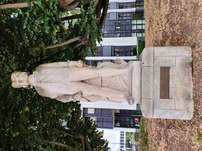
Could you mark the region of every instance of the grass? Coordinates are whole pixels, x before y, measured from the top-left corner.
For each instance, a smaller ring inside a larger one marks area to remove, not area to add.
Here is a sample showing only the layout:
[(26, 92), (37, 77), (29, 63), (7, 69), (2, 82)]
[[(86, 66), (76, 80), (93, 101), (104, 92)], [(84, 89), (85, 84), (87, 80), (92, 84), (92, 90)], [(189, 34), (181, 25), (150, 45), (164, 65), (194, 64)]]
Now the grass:
[(143, 118), (142, 117), (140, 124), (140, 130), (139, 134), (138, 149), (140, 151), (149, 151), (148, 136), (147, 124), (145, 119)]
[(202, 141), (202, 133), (201, 135), (200, 131), (198, 127), (195, 131), (194, 140), (195, 143), (200, 144)]
[[(195, 130), (194, 137), (195, 138), (193, 138), (195, 143), (198, 144), (202, 145), (202, 135), (201, 128), (196, 128)], [(202, 121), (202, 115), (200, 112), (199, 115), (199, 117)]]
[(136, 50), (137, 58), (139, 59), (140, 56), (142, 52), (145, 47), (145, 41), (141, 40), (138, 40), (137, 43)]

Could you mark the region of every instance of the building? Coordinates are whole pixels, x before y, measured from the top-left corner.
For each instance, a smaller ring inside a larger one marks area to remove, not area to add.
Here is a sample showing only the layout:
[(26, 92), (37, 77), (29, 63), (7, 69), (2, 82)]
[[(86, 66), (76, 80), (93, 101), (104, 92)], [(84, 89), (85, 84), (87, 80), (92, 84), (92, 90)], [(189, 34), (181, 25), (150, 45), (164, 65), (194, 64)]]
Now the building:
[(97, 56), (132, 56), (136, 55), (136, 48), (137, 40), (144, 40), (145, 27), (144, 10), (144, 0), (110, 0), (108, 13), (107, 16), (103, 29), (103, 40), (100, 46), (98, 43), (98, 50), (96, 53)]
[[(98, 45), (96, 55), (96, 56), (100, 57), (99, 60), (102, 60), (102, 57), (119, 56), (119, 57), (126, 56), (134, 57), (135, 60), (137, 40), (144, 40), (145, 23), (144, 14), (144, 0), (109, 0), (109, 7), (107, 16), (103, 29), (103, 40), (100, 46), (98, 43)], [(135, 104), (134, 105), (130, 105), (126, 102), (119, 103), (99, 101), (97, 102), (82, 102), (82, 107), (87, 108), (97, 108), (101, 107), (107, 109), (112, 109), (133, 110), (137, 110), (135, 109), (140, 107), (139, 106)]]
[[(106, 61), (101, 58), (104, 56), (136, 56), (136, 46), (138, 40), (144, 40), (145, 23), (144, 14), (144, 0), (110, 0), (108, 13), (103, 29), (103, 40), (101, 44), (97, 44), (97, 51), (95, 55), (99, 57), (99, 60)], [(112, 151), (118, 150), (123, 151), (127, 150), (126, 143), (126, 132), (138, 132), (140, 119), (142, 117), (140, 109), (139, 104), (130, 105), (126, 102), (118, 103), (110, 102), (106, 102), (101, 100), (97, 102), (81, 102), (81, 106), (83, 109), (83, 117), (87, 120), (91, 119), (95, 121), (99, 130), (105, 130), (106, 134), (112, 134), (107, 137), (109, 141), (110, 147), (113, 147)]]
[(140, 120), (142, 116), (141, 112), (139, 108), (135, 110), (127, 110), (113, 109), (95, 108), (83, 108), (83, 118), (84, 116), (85, 120), (89, 120), (90, 119), (96, 122), (97, 126), (97, 128), (106, 129), (114, 129), (118, 130), (120, 129), (122, 130), (127, 129), (127, 130), (132, 132), (136, 132), (135, 129), (138, 129), (140, 125)]
[[(134, 139), (134, 135), (139, 132), (140, 122), (140, 120), (142, 116), (140, 109), (134, 110), (121, 110), (117, 109), (115, 110), (111, 109), (95, 108), (83, 108), (83, 116), (85, 120), (92, 120), (96, 123), (98, 130), (103, 131), (104, 131), (104, 138), (108, 140), (109, 142), (109, 146), (111, 149), (111, 151), (124, 151), (129, 150), (127, 151), (132, 151), (136, 149), (136, 143)], [(130, 135), (130, 136), (133, 135), (133, 137), (126, 137)]]

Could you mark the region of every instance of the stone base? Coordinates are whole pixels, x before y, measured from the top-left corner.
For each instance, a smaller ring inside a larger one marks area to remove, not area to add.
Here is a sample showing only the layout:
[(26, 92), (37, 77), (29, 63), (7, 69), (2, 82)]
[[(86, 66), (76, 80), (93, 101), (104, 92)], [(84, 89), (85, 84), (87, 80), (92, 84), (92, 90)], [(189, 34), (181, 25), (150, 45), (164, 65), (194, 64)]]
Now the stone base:
[(131, 77), (133, 78), (128, 78), (132, 80), (128, 82), (131, 83), (131, 87), (130, 85), (129, 88), (133, 98), (134, 98), (134, 103), (139, 103), (141, 99), (141, 66), (142, 62), (140, 61), (131, 61), (128, 63), (132, 65)]
[(190, 47), (151, 47), (149, 48), (145, 48), (141, 56), (142, 64), (142, 87), (141, 85), (142, 96), (140, 106), (141, 104), (142, 113), (144, 117), (153, 118), (178, 119), (184, 119), (188, 120), (192, 118), (193, 114), (193, 98), (192, 69), (192, 59), (191, 55), (192, 53)]

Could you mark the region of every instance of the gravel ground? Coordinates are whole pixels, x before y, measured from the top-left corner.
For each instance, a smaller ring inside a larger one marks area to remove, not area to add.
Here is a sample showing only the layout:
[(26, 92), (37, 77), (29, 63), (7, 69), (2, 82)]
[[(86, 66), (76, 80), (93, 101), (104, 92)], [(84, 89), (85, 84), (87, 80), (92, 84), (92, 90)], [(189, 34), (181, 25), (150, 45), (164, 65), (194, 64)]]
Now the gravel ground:
[[(152, 119), (147, 119), (149, 135), (149, 147), (151, 151), (202, 151), (202, 0), (145, 0), (145, 7), (146, 29), (145, 31), (146, 35), (145, 39), (146, 43), (146, 47), (157, 46), (191, 46), (193, 53), (193, 80), (194, 86), (193, 90), (194, 104), (194, 116), (192, 120), (174, 120)], [(200, 134), (200, 141), (194, 140), (198, 138), (196, 134)]]

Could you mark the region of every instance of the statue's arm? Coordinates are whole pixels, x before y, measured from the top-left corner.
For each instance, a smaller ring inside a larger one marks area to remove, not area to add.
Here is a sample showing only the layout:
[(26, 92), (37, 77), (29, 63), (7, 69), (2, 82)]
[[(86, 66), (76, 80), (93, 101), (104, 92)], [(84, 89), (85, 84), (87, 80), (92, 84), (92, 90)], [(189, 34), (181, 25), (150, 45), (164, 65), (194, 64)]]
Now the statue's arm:
[(72, 101), (81, 101), (90, 102), (94, 102), (102, 99), (106, 99), (98, 95), (93, 95), (84, 97), (81, 92), (77, 92), (79, 93), (76, 93), (72, 95), (60, 95), (55, 98), (55, 99), (64, 103)]
[(39, 65), (38, 68), (42, 67), (45, 68), (60, 67), (83, 67), (83, 61), (82, 60), (74, 61), (69, 61), (69, 60), (66, 62), (60, 62), (48, 63)]
[(114, 63), (121, 66), (126, 66), (127, 64), (127, 62), (121, 59), (117, 59), (113, 60)]
[(56, 62), (52, 63), (47, 63), (39, 65), (38, 67), (48, 68), (55, 67), (67, 67), (67, 62)]
[(64, 103), (72, 101), (74, 101), (76, 100), (73, 100), (72, 96), (70, 95), (66, 95), (62, 94), (64, 95), (58, 95), (55, 99)]
[(72, 101), (80, 101), (82, 96), (82, 93), (80, 91), (74, 94), (58, 94), (50, 92), (45, 89), (42, 88), (38, 86), (36, 86), (35, 89), (38, 94), (44, 97), (47, 97), (51, 99), (55, 99), (64, 103)]
[(128, 63), (123, 60), (119, 59), (115, 59), (117, 60), (113, 60), (113, 62), (106, 62), (98, 63), (97, 67), (95, 68), (121, 68), (125, 67)]
[(84, 98), (89, 102), (95, 102), (96, 101), (106, 99), (104, 98), (103, 98), (99, 95), (89, 95), (85, 97), (81, 97)]
[(74, 61), (69, 61), (68, 59), (67, 64), (67, 66), (70, 67), (81, 67), (79, 68), (83, 67), (84, 64), (82, 60)]
[(81, 101), (82, 100), (83, 101), (82, 97), (82, 93), (80, 92), (70, 95), (68, 94), (64, 94), (58, 95), (58, 96), (53, 99), (55, 99), (64, 103), (66, 103), (72, 101)]

